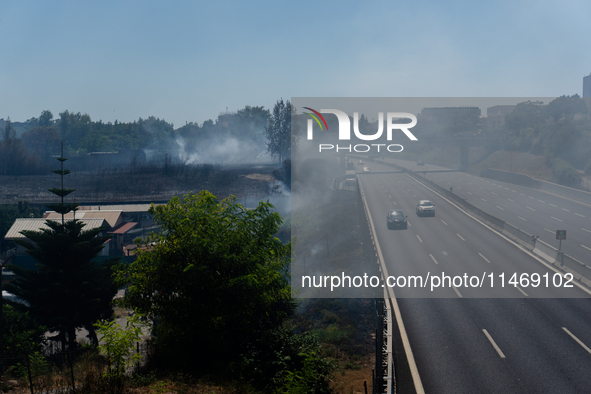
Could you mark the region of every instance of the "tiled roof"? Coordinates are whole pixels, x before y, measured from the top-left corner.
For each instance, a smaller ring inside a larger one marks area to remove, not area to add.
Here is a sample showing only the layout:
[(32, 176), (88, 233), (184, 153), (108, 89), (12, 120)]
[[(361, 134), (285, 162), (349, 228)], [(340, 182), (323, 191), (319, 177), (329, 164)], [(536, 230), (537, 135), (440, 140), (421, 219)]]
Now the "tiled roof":
[[(24, 235), (20, 234), (20, 231), (27, 230), (38, 231), (43, 228), (50, 229), (46, 224), (46, 219), (42, 218), (23, 218), (21, 219), (16, 219), (15, 221), (5, 236), (5, 239), (9, 240), (22, 239), (27, 239)], [(81, 219), (80, 221), (85, 224), (84, 230), (94, 229), (100, 227), (106, 227), (106, 221), (103, 219)]]

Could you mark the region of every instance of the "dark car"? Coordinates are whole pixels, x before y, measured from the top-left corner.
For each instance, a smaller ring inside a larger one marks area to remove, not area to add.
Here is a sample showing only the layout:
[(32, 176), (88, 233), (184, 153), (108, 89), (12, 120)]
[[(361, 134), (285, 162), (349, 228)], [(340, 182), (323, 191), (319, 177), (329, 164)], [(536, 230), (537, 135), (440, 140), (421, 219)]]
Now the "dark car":
[(434, 205), (431, 201), (427, 200), (420, 200), (417, 205), (416, 208), (416, 212), (417, 216), (435, 216), (435, 210)]
[(387, 225), (388, 229), (400, 228), (401, 229), (407, 229), (407, 216), (404, 215), (403, 211), (399, 210), (391, 210), (387, 215)]

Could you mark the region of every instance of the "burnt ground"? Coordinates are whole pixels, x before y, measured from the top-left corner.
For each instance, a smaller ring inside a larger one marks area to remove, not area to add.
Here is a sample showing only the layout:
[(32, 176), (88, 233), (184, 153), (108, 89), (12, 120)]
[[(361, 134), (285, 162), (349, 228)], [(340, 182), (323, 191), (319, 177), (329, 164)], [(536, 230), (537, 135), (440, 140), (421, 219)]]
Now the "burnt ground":
[[(256, 199), (278, 193), (281, 188), (273, 173), (280, 165), (252, 165), (225, 167), (209, 165), (190, 166), (182, 165), (171, 165), (166, 167), (131, 167), (115, 169), (105, 169), (88, 172), (73, 172), (64, 178), (64, 187), (76, 189), (69, 200), (81, 203), (102, 203), (161, 202), (168, 201), (173, 196), (180, 196), (193, 192), (208, 190), (221, 199), (235, 194), (238, 198)], [(49, 188), (61, 188), (60, 177), (54, 174), (47, 175), (15, 176), (0, 176), (0, 204), (13, 204), (19, 201), (27, 201), (33, 204), (55, 202), (57, 197), (48, 191)]]

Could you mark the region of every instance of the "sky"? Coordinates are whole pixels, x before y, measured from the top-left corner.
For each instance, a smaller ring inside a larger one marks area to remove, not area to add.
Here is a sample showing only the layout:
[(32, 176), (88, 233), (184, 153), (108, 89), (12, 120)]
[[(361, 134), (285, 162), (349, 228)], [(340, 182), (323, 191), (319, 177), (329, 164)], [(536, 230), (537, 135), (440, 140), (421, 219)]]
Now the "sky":
[(249, 105), (271, 109), (280, 98), (307, 97), (548, 97), (582, 93), (582, 77), (591, 74), (591, 20), (591, 1), (572, 1), (403, 1), (172, 1), (0, 1), (0, 118), (22, 121), (39, 116), (42, 110), (50, 110), (56, 118), (64, 111), (87, 113), (93, 120), (129, 122), (154, 115), (179, 127), (188, 122), (202, 123), (227, 110), (233, 112)]

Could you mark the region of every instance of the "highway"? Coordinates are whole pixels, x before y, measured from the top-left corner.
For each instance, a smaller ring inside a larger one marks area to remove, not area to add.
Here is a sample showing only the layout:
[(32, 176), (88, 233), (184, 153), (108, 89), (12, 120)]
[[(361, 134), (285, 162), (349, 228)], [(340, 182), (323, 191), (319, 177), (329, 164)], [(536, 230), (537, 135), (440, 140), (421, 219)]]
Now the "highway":
[[(564, 287), (566, 281), (559, 281), (561, 286), (533, 286), (532, 282), (520, 282), (518, 287), (506, 283), (513, 273), (526, 273), (560, 279), (554, 268), (503, 236), (424, 185), (408, 176), (381, 164), (367, 163), (372, 172), (359, 174), (359, 182), (365, 194), (389, 276), (463, 276), (485, 278), (483, 286), (463, 285), (440, 287), (431, 292), (429, 288), (393, 287), (399, 306), (424, 390), (428, 393), (578, 393), (591, 391), (591, 293), (576, 286)], [(464, 174), (430, 174), (427, 179), (453, 183), (454, 192), (469, 193), (469, 202), (482, 198), (494, 205), (500, 213), (505, 212), (511, 220), (497, 216), (529, 232), (527, 228), (515, 222), (520, 215), (534, 226), (546, 215), (565, 220), (567, 214), (588, 220), (591, 215), (588, 211), (548, 198), (529, 195), (521, 188), (505, 186)], [(408, 217), (408, 230), (387, 230), (386, 213), (393, 209), (402, 209)], [(429, 199), (435, 203), (436, 217), (416, 217), (415, 208), (418, 199)], [(518, 205), (526, 203), (533, 210), (525, 216), (520, 214)], [(557, 217), (552, 208), (571, 210)], [(513, 194), (512, 201), (503, 202), (505, 192)], [(505, 275), (505, 287), (501, 287), (500, 277)], [(488, 279), (491, 274), (495, 281), (492, 286)], [(511, 211), (511, 203), (517, 206)], [(499, 213), (483, 208), (493, 214)]]

